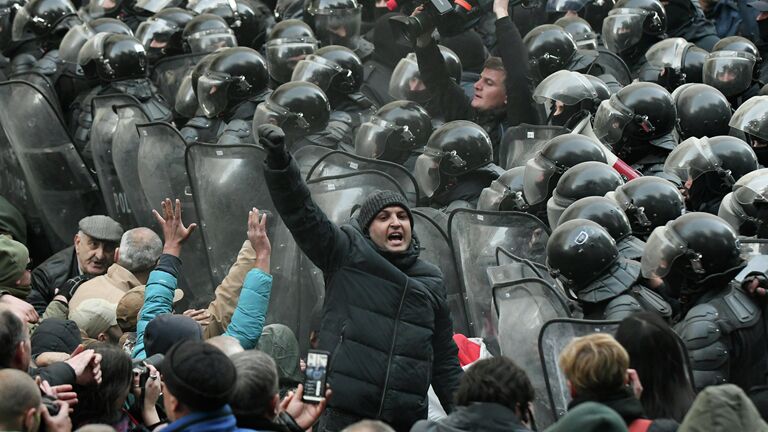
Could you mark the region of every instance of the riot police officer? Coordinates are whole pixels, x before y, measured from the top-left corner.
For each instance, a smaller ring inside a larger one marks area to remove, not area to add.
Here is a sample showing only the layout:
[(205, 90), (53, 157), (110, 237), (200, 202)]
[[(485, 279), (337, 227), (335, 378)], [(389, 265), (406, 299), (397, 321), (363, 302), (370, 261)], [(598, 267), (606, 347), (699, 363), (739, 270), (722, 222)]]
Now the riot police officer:
[(709, 85), (698, 84), (686, 84), (677, 88), (672, 94), (678, 116), (678, 123), (676, 128), (680, 141), (693, 137), (709, 137), (729, 134), (729, 122), (732, 115), (731, 106), (727, 99), (720, 91)]
[[(435, 103), (430, 103), (431, 95), (422, 80), (417, 58), (416, 53), (409, 53), (399, 61), (391, 75), (389, 82), (389, 94), (392, 98), (400, 100), (409, 100), (422, 104), (428, 111), (432, 117), (443, 118), (442, 107)], [(452, 80), (459, 84), (461, 80), (462, 70), (462, 66), (458, 55), (450, 49), (441, 45), (437, 45), (441, 54), (449, 76)]]
[(579, 16), (564, 16), (553, 23), (563, 28), (572, 38), (576, 42), (577, 48), (585, 50), (597, 50), (598, 44), (598, 36), (588, 22)]
[(594, 123), (594, 134), (604, 143), (609, 144), (618, 157), (645, 175), (652, 175), (663, 170), (663, 164), (667, 154), (677, 145), (673, 133), (677, 118), (676, 109), (668, 91), (655, 83), (633, 83), (612, 96), (609, 100), (602, 103), (596, 113)]
[(768, 165), (768, 118), (765, 113), (768, 112), (768, 96), (756, 96), (751, 98), (738, 108), (730, 119), (729, 126), (734, 129), (743, 133), (746, 140), (752, 147), (756, 154), (761, 165), (765, 166)]
[(233, 29), (239, 45), (250, 47), (259, 51), (266, 42), (267, 38), (267, 31), (275, 25), (275, 18), (269, 7), (265, 3), (260, 0), (235, 0), (237, 13), (239, 18), (240, 24)]
[(559, 225), (552, 233), (547, 244), (547, 265), (552, 273), (561, 283), (565, 289), (573, 294), (582, 310), (585, 319), (608, 320), (620, 320), (633, 313), (644, 310), (654, 312), (667, 319), (671, 317), (671, 307), (662, 297), (638, 282), (641, 270), (639, 263), (626, 259), (621, 256), (611, 235), (600, 225), (590, 220), (582, 219), (574, 219)]
[(610, 91), (604, 82), (597, 77), (564, 70), (560, 70), (548, 76), (536, 87), (533, 97), (536, 102), (544, 105), (548, 124), (572, 128), (580, 121), (595, 114), (601, 102), (610, 98)]
[(306, 23), (295, 19), (289, 19), (278, 23), (271, 29), (266, 46), (266, 56), (271, 83), (271, 87), (275, 88), (281, 84), (291, 81), (293, 70), (299, 61), (318, 50), (318, 43), (312, 30)]
[(313, 30), (322, 45), (341, 45), (351, 49), (363, 60), (367, 59), (373, 51), (373, 45), (360, 37), (360, 32), (362, 20), (362, 6), (355, 0), (310, 0), (305, 3), (303, 19)]
[[(254, 134), (258, 127), (267, 124), (272, 124), (279, 127), (285, 132), (287, 148), (291, 149), (294, 142), (302, 136), (320, 131), (326, 128), (330, 114), (330, 104), (324, 92), (314, 84), (306, 82), (290, 82), (280, 86), (267, 96), (266, 100), (257, 107), (253, 116), (252, 127)], [(258, 137), (255, 137), (255, 142), (258, 142)]]
[(748, 144), (738, 138), (729, 136), (719, 136), (710, 138), (690, 138), (682, 143), (670, 153), (664, 165), (664, 170), (674, 174), (683, 180), (687, 190), (689, 210), (716, 214), (725, 195), (730, 192), (736, 181), (746, 174), (758, 168), (757, 156)]
[(754, 43), (745, 38), (738, 36), (732, 36), (720, 40), (714, 47), (712, 52), (708, 55), (704, 65), (703, 82), (720, 90), (729, 100), (732, 106), (737, 108), (743, 103), (752, 97), (757, 95), (762, 85), (758, 80), (762, 61), (759, 51)]
[(639, 81), (654, 82), (662, 86), (671, 92), (685, 83), (702, 83), (703, 66), (709, 52), (682, 38), (667, 38), (651, 46), (645, 55), (646, 62), (639, 70)]
[(421, 191), (429, 200), (432, 207), (445, 209), (450, 205), (460, 205), (455, 201), (460, 201), (466, 206), (475, 207), (481, 191), (501, 174), (501, 169), (492, 163), (493, 150), (489, 136), (479, 125), (468, 121), (456, 120), (445, 124), (436, 130), (430, 137), (422, 155), (417, 158), (414, 174)]
[(182, 34), (187, 24), (194, 18), (194, 14), (187, 10), (179, 8), (168, 8), (160, 11), (138, 26), (136, 33), (136, 38), (144, 45), (150, 65), (154, 65), (161, 59), (168, 56), (178, 55), (184, 53), (184, 48), (182, 42)]
[(647, 278), (663, 278), (666, 296), (681, 300), (681, 319), (675, 329), (688, 349), (697, 389), (728, 382), (747, 389), (764, 380), (768, 363), (768, 341), (762, 308), (732, 280), (746, 266), (740, 254), (738, 235), (726, 221), (712, 214), (694, 212), (683, 215), (665, 226), (656, 228), (648, 240), (641, 263), (643, 276)]
[(478, 200), (477, 209), (487, 211), (526, 211), (528, 206), (523, 193), (524, 166), (519, 166), (510, 169), (505, 172), (497, 179), (492, 182), (490, 186), (483, 189)]
[(561, 215), (569, 206), (579, 199), (590, 196), (602, 196), (625, 183), (619, 173), (605, 163), (593, 161), (578, 163), (567, 170), (558, 181), (554, 191), (546, 206), (548, 223), (552, 227), (557, 226)]
[(634, 179), (618, 187), (613, 192), (607, 193), (606, 197), (616, 201), (629, 218), (633, 235), (642, 239), (646, 239), (655, 227), (662, 226), (683, 214), (685, 207), (685, 201), (677, 185), (664, 178), (650, 176)]
[(415, 159), (418, 155), (415, 150), (424, 146), (433, 130), (430, 117), (424, 108), (414, 102), (401, 100), (388, 103), (382, 107), (366, 122), (361, 125), (356, 134), (354, 153), (364, 157), (384, 160), (404, 165), (412, 172), (415, 165)]
[(752, 172), (745, 175), (734, 184), (733, 191), (723, 198), (717, 215), (725, 220), (742, 236), (763, 239), (768, 238), (768, 169), (764, 168)]
[(636, 78), (645, 62), (645, 53), (652, 45), (666, 37), (667, 23), (667, 15), (662, 4), (656, 0), (619, 0), (602, 23), (602, 36), (606, 47), (621, 57), (630, 68), (633, 78)]
[[(34, 66), (37, 60), (41, 59), (45, 54), (58, 48), (62, 39), (69, 29), (81, 23), (72, 4), (69, 0), (32, 0), (25, 4), (16, 14), (10, 29), (11, 41), (4, 51), (4, 55), (11, 60), (9, 75), (26, 72)], [(9, 31), (5, 27), (4, 32)]]

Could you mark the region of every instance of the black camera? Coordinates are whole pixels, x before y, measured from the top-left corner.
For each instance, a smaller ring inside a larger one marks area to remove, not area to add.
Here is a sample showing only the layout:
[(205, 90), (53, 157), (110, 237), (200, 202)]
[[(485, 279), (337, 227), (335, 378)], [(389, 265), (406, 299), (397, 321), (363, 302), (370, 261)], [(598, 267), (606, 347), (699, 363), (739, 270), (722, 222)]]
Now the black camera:
[(45, 408), (48, 412), (51, 417), (55, 417), (59, 413), (60, 409), (60, 405), (55, 403), (57, 399), (48, 395), (43, 394), (42, 397), (42, 403)]
[(163, 361), (164, 355), (159, 353), (142, 360), (133, 360), (133, 372), (135, 375), (139, 375), (139, 384), (142, 394), (143, 393), (145, 386), (150, 374), (149, 365), (153, 366), (157, 370), (159, 370), (159, 366)]

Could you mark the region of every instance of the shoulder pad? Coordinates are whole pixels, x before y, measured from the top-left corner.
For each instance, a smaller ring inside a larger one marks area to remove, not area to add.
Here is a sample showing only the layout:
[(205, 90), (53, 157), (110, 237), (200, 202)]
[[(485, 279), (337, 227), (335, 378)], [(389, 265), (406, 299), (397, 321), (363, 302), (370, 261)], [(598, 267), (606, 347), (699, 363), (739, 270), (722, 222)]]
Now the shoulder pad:
[(333, 110), (330, 114), (329, 118), (329, 122), (339, 122), (347, 124), (352, 124), (353, 120), (352, 116), (348, 113), (344, 111), (338, 110)]
[(738, 287), (733, 286), (730, 291), (723, 299), (725, 304), (728, 308), (728, 315), (733, 318), (734, 328), (739, 328), (750, 327), (760, 320), (761, 316), (759, 309), (752, 299), (743, 291)]
[(14, 56), (10, 62), (10, 75), (26, 72), (33, 68), (37, 61), (36, 57), (32, 54), (28, 53), (25, 53)]
[(606, 306), (604, 310), (604, 320), (621, 320), (634, 313), (642, 311), (644, 309), (639, 302), (632, 296), (627, 294), (623, 294), (611, 300)]
[(228, 133), (237, 137), (246, 138), (251, 136), (251, 122), (239, 119), (235, 119), (226, 124), (224, 128), (224, 134)]
[(672, 313), (671, 306), (656, 292), (642, 285), (637, 285), (633, 289), (633, 293), (642, 306), (644, 310), (655, 312), (667, 319), (671, 317)]
[(698, 389), (705, 386), (724, 383), (727, 379), (727, 364), (729, 357), (729, 349), (725, 342), (725, 336), (718, 325), (719, 315), (717, 311), (711, 304), (701, 304), (692, 308), (681, 322), (676, 326), (676, 330), (687, 349), (694, 374), (694, 381)]
[(576, 295), (580, 301), (591, 303), (598, 303), (612, 299), (627, 292), (636, 282), (640, 274), (640, 266), (637, 262), (626, 260), (620, 260), (613, 265), (602, 275), (584, 287), (577, 290)]
[(59, 70), (62, 63), (58, 50), (52, 50), (45, 54), (42, 58), (37, 61), (33, 70), (41, 74), (48, 76), (56, 74)]
[(193, 127), (190, 127), (188, 123), (187, 126), (183, 127), (179, 132), (182, 137), (187, 144), (191, 144), (198, 141), (199, 135), (197, 129)]
[(206, 117), (202, 116), (198, 116), (190, 119), (186, 124), (185, 128), (202, 129), (207, 129), (211, 127), (212, 121)]
[(154, 95), (153, 97), (141, 103), (143, 110), (151, 122), (161, 121), (170, 122), (174, 116), (170, 107), (160, 95)]

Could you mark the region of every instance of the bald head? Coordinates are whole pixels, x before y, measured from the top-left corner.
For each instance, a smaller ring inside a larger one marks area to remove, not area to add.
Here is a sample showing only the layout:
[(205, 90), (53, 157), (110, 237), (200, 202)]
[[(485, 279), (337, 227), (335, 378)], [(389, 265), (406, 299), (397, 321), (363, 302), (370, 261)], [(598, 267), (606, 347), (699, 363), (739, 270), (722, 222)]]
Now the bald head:
[(225, 335), (220, 335), (206, 340), (205, 342), (212, 345), (216, 347), (229, 357), (232, 357), (233, 355), (244, 351), (244, 349), (240, 343), (237, 339), (231, 336)]
[(25, 372), (20, 371), (16, 369), (2, 369), (0, 372), (0, 397), (0, 430), (20, 430), (29, 429), (29, 425), (25, 421), (29, 416), (31, 410), (37, 410), (41, 403), (41, 398), (40, 391), (37, 387), (33, 379)]
[(147, 228), (140, 227), (125, 232), (121, 239), (118, 255), (118, 264), (133, 273), (140, 273), (147, 272), (153, 268), (162, 252), (163, 245), (159, 236), (154, 232)]
[(374, 420), (363, 420), (349, 426), (341, 432), (395, 432), (393, 428), (386, 424), (380, 421)]

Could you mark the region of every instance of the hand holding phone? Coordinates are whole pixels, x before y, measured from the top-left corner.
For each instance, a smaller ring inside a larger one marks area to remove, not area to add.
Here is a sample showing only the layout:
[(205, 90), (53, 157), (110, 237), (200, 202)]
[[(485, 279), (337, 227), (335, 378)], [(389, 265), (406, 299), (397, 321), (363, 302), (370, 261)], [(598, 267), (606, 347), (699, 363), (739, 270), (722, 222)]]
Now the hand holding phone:
[(310, 350), (307, 357), (302, 400), (309, 403), (319, 403), (325, 398), (327, 371), (330, 354), (326, 351)]

